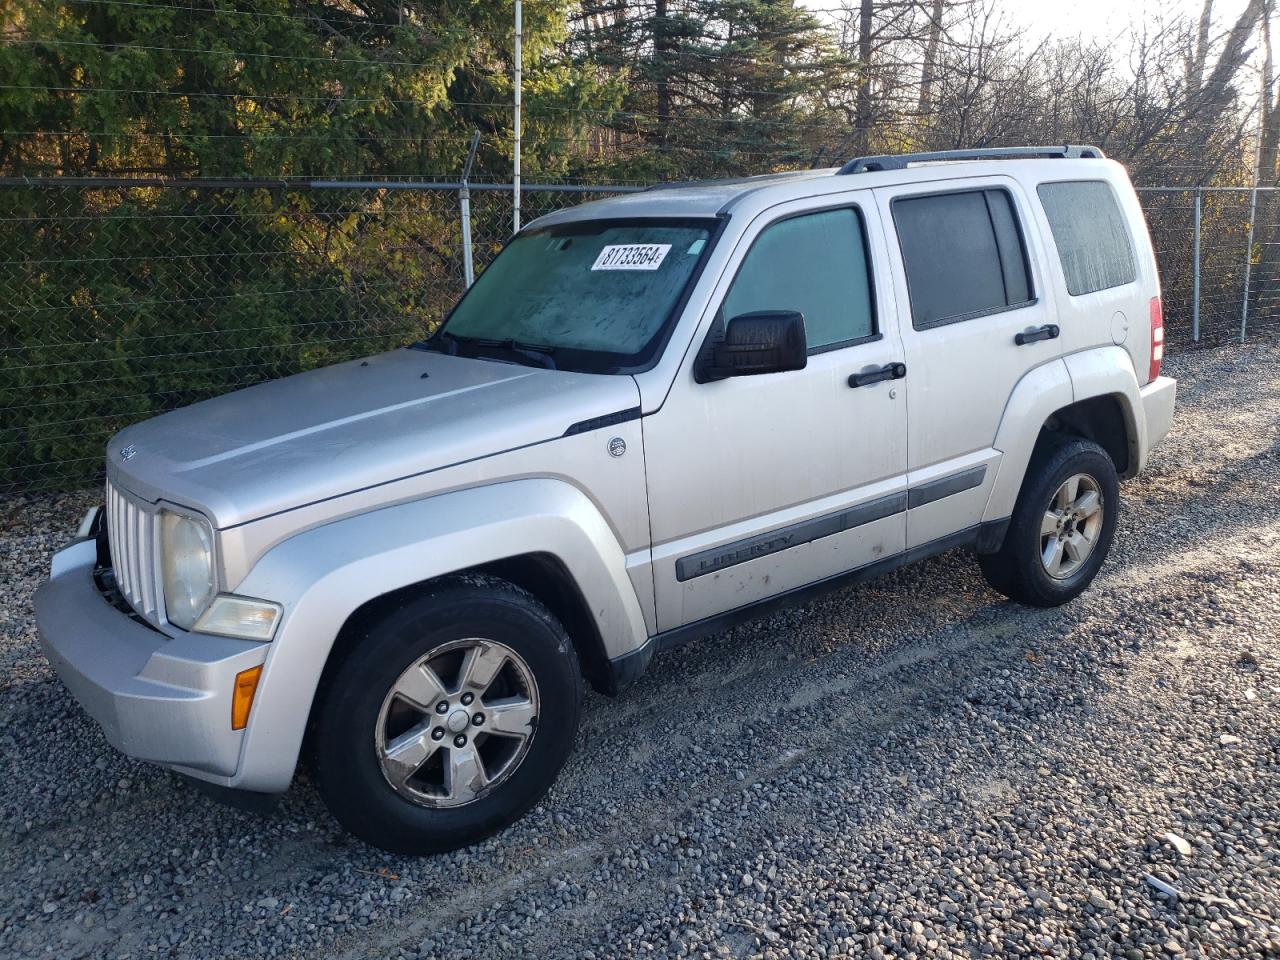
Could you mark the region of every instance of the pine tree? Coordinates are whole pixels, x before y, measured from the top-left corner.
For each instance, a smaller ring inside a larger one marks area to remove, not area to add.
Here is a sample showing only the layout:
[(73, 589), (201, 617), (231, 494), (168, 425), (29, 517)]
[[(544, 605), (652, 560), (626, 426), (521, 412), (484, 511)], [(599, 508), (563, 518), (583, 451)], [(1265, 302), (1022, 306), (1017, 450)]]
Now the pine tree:
[(849, 62), (836, 51), (829, 32), (815, 17), (787, 0), (653, 0), (652, 4), (592, 3), (588, 0), (575, 22), (569, 49), (579, 59), (625, 79), (627, 87), (621, 110), (605, 125), (609, 150), (602, 150), (615, 170), (634, 177), (677, 178), (755, 173), (807, 164), (815, 152), (813, 112), (821, 109), (823, 89), (838, 83)]
[[(0, 170), (11, 173), (120, 174), (219, 177), (434, 175), (456, 173), (473, 127), (485, 134), (482, 165), (495, 175), (505, 175), (511, 130), (512, 9), (509, 0), (448, 4), (432, 1), (339, 3), (275, 0), (176, 6), (161, 1), (123, 4), (108, 0), (10, 0), (0, 52), (0, 73), (12, 88), (0, 92)], [(524, 17), (527, 115), (535, 143), (561, 144), (530, 152), (530, 162), (562, 166), (580, 123), (571, 108), (608, 109), (617, 99), (586, 72), (556, 59), (556, 44), (563, 36), (566, 12), (552, 3), (529, 4)]]

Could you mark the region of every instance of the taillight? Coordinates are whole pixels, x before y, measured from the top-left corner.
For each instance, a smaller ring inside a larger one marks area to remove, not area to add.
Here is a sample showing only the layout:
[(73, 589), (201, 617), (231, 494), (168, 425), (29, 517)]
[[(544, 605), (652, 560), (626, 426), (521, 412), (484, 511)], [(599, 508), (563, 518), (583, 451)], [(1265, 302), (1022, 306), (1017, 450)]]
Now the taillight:
[(1151, 337), (1149, 376), (1148, 382), (1155, 380), (1160, 375), (1164, 349), (1164, 333), (1161, 297), (1153, 297), (1150, 302), (1150, 315)]

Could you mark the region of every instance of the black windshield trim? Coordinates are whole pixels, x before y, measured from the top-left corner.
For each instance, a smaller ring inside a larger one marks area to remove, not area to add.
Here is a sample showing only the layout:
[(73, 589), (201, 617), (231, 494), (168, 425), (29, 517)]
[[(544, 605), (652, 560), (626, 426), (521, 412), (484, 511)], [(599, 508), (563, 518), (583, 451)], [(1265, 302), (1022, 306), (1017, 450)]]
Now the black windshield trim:
[[(503, 255), (513, 239), (545, 234), (549, 236), (597, 233), (610, 228), (636, 226), (692, 226), (708, 228), (707, 241), (682, 290), (656, 332), (643, 349), (633, 354), (615, 353), (604, 351), (546, 346), (553, 356), (558, 369), (586, 373), (637, 374), (652, 369), (661, 357), (716, 244), (723, 232), (728, 215), (718, 215), (714, 217), (623, 217), (577, 220), (540, 227), (527, 227), (512, 237), (494, 259)], [(439, 349), (434, 342), (443, 336), (455, 312), (470, 293), (469, 289), (448, 313), (431, 337), (415, 345), (427, 349)], [(451, 334), (456, 340), (465, 342), (466, 336)]]

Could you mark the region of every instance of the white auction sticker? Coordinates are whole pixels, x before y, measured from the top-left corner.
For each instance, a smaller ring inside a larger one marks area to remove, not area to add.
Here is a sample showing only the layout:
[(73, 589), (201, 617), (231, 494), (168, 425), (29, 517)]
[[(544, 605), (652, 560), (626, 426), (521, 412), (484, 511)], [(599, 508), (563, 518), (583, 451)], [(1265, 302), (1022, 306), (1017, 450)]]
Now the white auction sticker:
[(671, 244), (621, 244), (619, 245), (606, 245), (601, 251), (591, 268), (592, 271), (605, 270), (657, 270), (671, 248)]

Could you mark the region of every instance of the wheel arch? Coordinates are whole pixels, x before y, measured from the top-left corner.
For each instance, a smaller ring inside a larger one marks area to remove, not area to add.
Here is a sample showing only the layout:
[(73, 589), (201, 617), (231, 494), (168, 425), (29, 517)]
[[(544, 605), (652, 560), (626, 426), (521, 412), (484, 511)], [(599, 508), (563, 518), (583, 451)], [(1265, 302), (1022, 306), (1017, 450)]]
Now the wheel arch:
[(1064, 360), (1072, 381), (1073, 394), (1072, 403), (1057, 411), (1059, 427), (1069, 434), (1098, 443), (1111, 457), (1121, 481), (1133, 477), (1142, 469), (1147, 451), (1145, 414), (1136, 372), (1128, 352), (1120, 346), (1106, 346), (1071, 355)]
[(426, 592), (439, 583), (469, 575), (487, 575), (519, 587), (545, 606), (564, 628), (577, 652), (585, 679), (600, 693), (616, 694), (608, 667), (609, 661), (603, 638), (580, 588), (563, 562), (552, 553), (539, 551), (511, 556), (431, 577), (371, 598), (352, 611), (339, 629), (318, 686), (318, 691), (330, 681), (335, 667), (369, 627), (391, 611)]
[(1137, 456), (1137, 441), (1134, 428), (1132, 412), (1127, 409), (1123, 394), (1113, 393), (1084, 398), (1056, 411), (1042, 425), (1037, 442), (1037, 451), (1045, 444), (1063, 437), (1072, 437), (1088, 440), (1097, 444), (1107, 453), (1121, 478), (1131, 476), (1131, 465)]
[(1098, 443), (1113, 459), (1122, 480), (1138, 474), (1144, 459), (1145, 430), (1137, 381), (1127, 353), (1119, 347), (1104, 347), (1059, 359), (1030, 370), (1011, 392), (993, 446), (1002, 452), (1000, 467), (984, 515), (984, 521), (998, 521), (1011, 516), (1033, 455), (1057, 435), (1077, 436)]
[(232, 786), (268, 791), (288, 786), (319, 685), (371, 618), (445, 576), (483, 572), (506, 579), (538, 597), (561, 621), (573, 639), (590, 681), (596, 683), (608, 660), (644, 646), (648, 636), (637, 595), (626, 572), (624, 554), (611, 528), (586, 496), (561, 480), (531, 479), (468, 489), (341, 520), (303, 533), (277, 546), (260, 560), (238, 589), (249, 595), (269, 597), (283, 603), (287, 613), (268, 655)]
[(505, 558), (409, 584), (369, 599), (350, 614), (339, 629), (318, 682), (308, 715), (302, 750), (303, 758), (311, 756), (311, 738), (316, 724), (316, 710), (328, 685), (332, 683), (347, 655), (360, 644), (368, 629), (396, 609), (427, 593), (434, 586), (468, 576), (482, 575), (498, 579), (522, 589), (544, 605), (563, 626), (576, 651), (583, 676), (594, 689), (606, 695), (616, 695), (617, 689), (603, 640), (580, 589), (565, 565), (553, 553), (535, 552)]
[(497, 560), (477, 567), (473, 572), (486, 573), (507, 581), (525, 590), (545, 605), (564, 627), (577, 652), (584, 676), (594, 689), (609, 696), (618, 693), (609, 666), (609, 656), (598, 625), (577, 582), (561, 559), (551, 553), (537, 552)]

